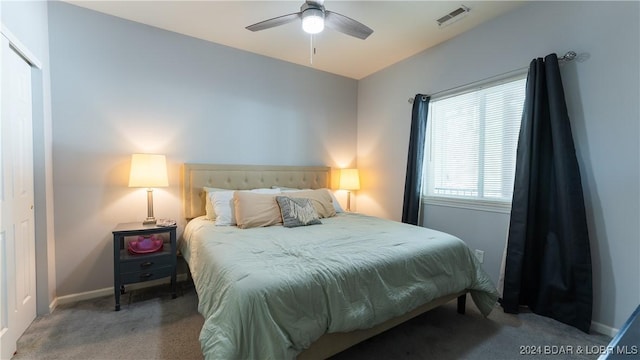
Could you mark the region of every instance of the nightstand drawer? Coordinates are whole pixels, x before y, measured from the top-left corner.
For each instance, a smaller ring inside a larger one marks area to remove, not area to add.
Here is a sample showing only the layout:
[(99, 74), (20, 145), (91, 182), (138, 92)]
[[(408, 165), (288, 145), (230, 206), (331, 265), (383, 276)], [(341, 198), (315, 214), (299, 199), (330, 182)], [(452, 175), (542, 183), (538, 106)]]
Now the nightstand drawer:
[(161, 267), (170, 266), (172, 265), (172, 259), (169, 253), (165, 256), (146, 256), (142, 258), (129, 261), (123, 261), (120, 265), (120, 274), (135, 272), (147, 272), (152, 271)]
[(141, 282), (158, 279), (166, 277), (171, 276), (174, 268), (171, 266), (166, 266), (164, 267), (156, 267), (153, 269), (149, 269), (141, 271), (126, 273), (122, 273), (120, 276), (120, 280), (122, 284), (127, 284)]

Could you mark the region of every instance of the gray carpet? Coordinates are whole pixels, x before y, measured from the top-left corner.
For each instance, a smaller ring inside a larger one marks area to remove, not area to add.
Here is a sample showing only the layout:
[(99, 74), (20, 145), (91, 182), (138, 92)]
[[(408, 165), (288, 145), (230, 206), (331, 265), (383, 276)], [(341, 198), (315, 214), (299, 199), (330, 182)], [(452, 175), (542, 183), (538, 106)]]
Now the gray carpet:
[[(198, 338), (204, 319), (197, 313), (197, 297), (193, 288), (182, 284), (181, 296), (172, 300), (165, 287), (134, 291), (130, 300), (127, 294), (122, 299), (122, 309), (118, 312), (113, 311), (113, 297), (106, 297), (58, 307), (52, 314), (37, 318), (18, 342), (18, 352), (14, 359), (202, 359)], [(579, 348), (607, 345), (611, 338), (596, 334), (589, 335), (550, 319), (529, 313), (514, 315), (504, 314), (499, 307), (486, 319), (482, 317), (469, 298), (466, 315), (457, 315), (455, 301), (438, 308), (334, 356), (332, 360), (373, 359), (514, 359), (518, 358), (571, 359), (596, 359), (598, 355), (577, 354)], [(543, 353), (536, 356), (520, 354), (523, 346)], [(556, 355), (560, 350), (569, 351), (569, 345), (573, 354)]]
[(181, 291), (176, 299), (172, 299), (167, 286), (134, 291), (121, 297), (121, 311), (114, 311), (114, 298), (111, 296), (59, 306), (53, 313), (36, 319), (18, 341), (17, 353), (12, 359), (185, 359), (202, 359), (198, 336), (203, 323), (203, 318), (197, 311), (197, 297), (193, 288), (180, 284)]

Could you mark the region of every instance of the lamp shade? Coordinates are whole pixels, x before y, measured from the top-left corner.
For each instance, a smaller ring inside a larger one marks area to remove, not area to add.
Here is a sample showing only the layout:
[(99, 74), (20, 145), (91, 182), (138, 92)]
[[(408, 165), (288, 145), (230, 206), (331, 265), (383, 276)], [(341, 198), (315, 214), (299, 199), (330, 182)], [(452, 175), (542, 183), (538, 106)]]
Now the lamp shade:
[(148, 188), (157, 187), (168, 187), (168, 179), (165, 155), (147, 154), (132, 154), (131, 161), (131, 167), (128, 187), (144, 187)]
[(339, 189), (346, 190), (360, 190), (360, 182), (358, 169), (341, 169), (340, 176)]
[(302, 13), (302, 27), (304, 31), (310, 34), (316, 34), (322, 32), (324, 28), (324, 14), (322, 10), (311, 8), (309, 8)]

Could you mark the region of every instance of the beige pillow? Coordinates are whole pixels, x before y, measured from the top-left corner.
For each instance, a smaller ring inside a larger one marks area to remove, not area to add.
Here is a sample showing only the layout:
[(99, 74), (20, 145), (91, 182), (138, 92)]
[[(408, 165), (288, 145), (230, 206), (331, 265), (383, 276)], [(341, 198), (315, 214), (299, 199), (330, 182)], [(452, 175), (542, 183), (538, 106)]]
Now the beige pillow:
[(279, 207), (275, 199), (276, 195), (236, 191), (233, 197), (235, 208), (235, 214), (236, 222), (238, 227), (244, 229), (255, 227), (262, 227), (274, 225), (283, 223)]
[[(233, 191), (237, 190), (206, 187), (202, 187), (205, 194), (205, 211), (207, 219), (216, 221), (216, 225), (224, 225), (222, 226), (236, 225), (235, 218), (235, 211), (233, 203)], [(280, 189), (262, 188), (247, 190), (239, 190), (237, 191), (251, 192), (265, 194), (280, 194)]]
[(316, 190), (307, 190), (291, 192), (287, 192), (286, 195), (291, 198), (306, 198), (311, 199), (312, 203), (320, 217), (321, 218), (326, 218), (331, 217), (336, 215), (336, 211), (333, 205), (332, 198), (328, 190), (326, 189), (318, 189)]

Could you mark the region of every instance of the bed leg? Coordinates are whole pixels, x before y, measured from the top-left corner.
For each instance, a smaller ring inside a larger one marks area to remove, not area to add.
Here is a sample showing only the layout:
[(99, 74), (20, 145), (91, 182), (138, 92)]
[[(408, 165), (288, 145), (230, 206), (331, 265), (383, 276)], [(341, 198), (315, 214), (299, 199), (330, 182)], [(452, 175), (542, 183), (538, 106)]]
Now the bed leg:
[(457, 312), (460, 314), (465, 314), (466, 304), (466, 293), (462, 295), (460, 295), (457, 299)]

